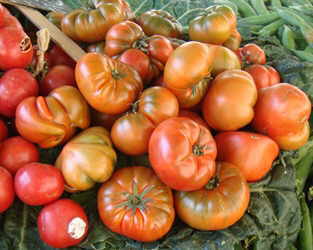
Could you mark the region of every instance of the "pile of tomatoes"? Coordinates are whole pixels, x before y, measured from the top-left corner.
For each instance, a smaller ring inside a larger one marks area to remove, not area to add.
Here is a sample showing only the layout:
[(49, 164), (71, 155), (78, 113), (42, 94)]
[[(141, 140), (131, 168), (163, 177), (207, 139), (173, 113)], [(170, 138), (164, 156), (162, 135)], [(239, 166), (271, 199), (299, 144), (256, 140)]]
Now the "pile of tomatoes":
[[(0, 212), (4, 212), (13, 202), (15, 195), (29, 206), (43, 206), (38, 217), (38, 228), (41, 239), (52, 247), (60, 248), (75, 245), (82, 241), (88, 233), (88, 218), (82, 207), (72, 200), (62, 198), (63, 192), (82, 192), (92, 188), (98, 183), (103, 183), (98, 191), (98, 212), (102, 221), (110, 230), (135, 240), (147, 242), (162, 238), (171, 229), (176, 215), (189, 226), (201, 230), (221, 230), (233, 225), (244, 215), (250, 200), (249, 182), (256, 182), (265, 177), (281, 150), (296, 150), (308, 141), (311, 104), (306, 94), (295, 86), (281, 82), (279, 73), (272, 67), (266, 64), (266, 55), (259, 46), (250, 43), (240, 48), (241, 38), (236, 28), (236, 15), (229, 7), (221, 5), (210, 7), (189, 23), (189, 41), (182, 40), (183, 34), (181, 23), (164, 10), (150, 10), (136, 18), (125, 0), (94, 0), (94, 10), (76, 10), (64, 16), (60, 15), (59, 25), (63, 32), (75, 40), (86, 43), (87, 52), (76, 64), (57, 46), (53, 46), (46, 55), (48, 70), (40, 80), (24, 69), (36, 62), (32, 45), (28, 45), (29, 52), (19, 51), (26, 59), (17, 60), (6, 55), (7, 66), (1, 67), (3, 62), (0, 54), (0, 69), (6, 70), (0, 80), (0, 114), (14, 123), (17, 136), (8, 138), (8, 130), (4, 122), (0, 121)], [(119, 152), (131, 156), (147, 154), (152, 168), (134, 165), (115, 170)], [(62, 149), (53, 165), (40, 163), (38, 148), (52, 148), (60, 145)], [(17, 20), (1, 5), (0, 28), (0, 40), (9, 18)], [(19, 44), (29, 40), (27, 35), (20, 30)], [(104, 19), (96, 25), (88, 22), (95, 16)], [(0, 42), (0, 47), (10, 43)]]

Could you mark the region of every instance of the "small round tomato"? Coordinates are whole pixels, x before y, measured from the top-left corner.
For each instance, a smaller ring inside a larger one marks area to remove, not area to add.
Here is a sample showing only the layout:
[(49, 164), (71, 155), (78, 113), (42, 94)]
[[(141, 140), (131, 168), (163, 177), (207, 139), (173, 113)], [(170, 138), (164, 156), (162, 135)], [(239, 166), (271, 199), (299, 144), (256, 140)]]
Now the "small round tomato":
[(5, 211), (11, 206), (13, 202), (15, 197), (14, 186), (13, 178), (10, 172), (9, 172), (4, 168), (0, 166), (0, 213), (4, 212)]
[(215, 138), (216, 144), (217, 144), (218, 160), (228, 162), (233, 164), (237, 166), (245, 177), (247, 181), (251, 182), (260, 180), (270, 171), (273, 162), (279, 154), (279, 148), (276, 142), (270, 138), (261, 134), (239, 131), (234, 132), (226, 132), (218, 134)]
[(254, 112), (253, 108), (257, 100), (257, 91), (253, 79), (249, 73), (241, 70), (227, 70), (217, 76), (210, 85), (209, 89), (202, 105), (202, 111), (205, 119), (210, 127), (220, 131), (225, 131), (236, 130), (249, 124), (252, 120), (254, 116)]
[(56, 65), (51, 68), (40, 83), (40, 95), (45, 96), (47, 96), (53, 89), (66, 85), (76, 86), (74, 69), (66, 65)]
[(173, 51), (173, 48), (170, 41), (166, 37), (159, 35), (154, 35), (150, 37), (149, 38), (148, 51), (148, 55), (154, 59), (157, 60), (164, 65), (165, 65), (169, 57)]
[(175, 190), (188, 191), (196, 190), (204, 186), (215, 173), (215, 169), (216, 147), (215, 142), (209, 130), (188, 118), (180, 117), (175, 117), (166, 120), (159, 124), (153, 132), (149, 142), (149, 160), (154, 170), (161, 180), (170, 187)]
[(0, 142), (7, 138), (8, 136), (8, 129), (6, 125), (3, 120), (0, 119)]
[(37, 96), (39, 91), (38, 84), (37, 80), (33, 77), (31, 73), (23, 69), (12, 69), (5, 72), (3, 76), (0, 79), (0, 114), (4, 115), (8, 117), (14, 117), (17, 106), (21, 102), (26, 98), (32, 96)]
[(44, 205), (56, 200), (61, 196), (64, 190), (64, 180), (60, 170), (51, 165), (39, 163), (30, 163), (25, 165), (17, 171), (14, 180), (15, 190), (18, 197), (25, 203), (29, 205), (35, 206)]
[(45, 206), (40, 212), (37, 220), (37, 224), (39, 233), (41, 240), (50, 246), (56, 248), (64, 248), (76, 245), (80, 243), (86, 236), (88, 231), (88, 219), (86, 214), (83, 208), (77, 203), (72, 200), (68, 199), (61, 199)]
[(246, 44), (246, 45), (239, 49), (238, 54), (240, 58), (243, 63), (252, 64), (265, 64), (266, 62), (266, 57), (265, 53), (262, 48), (255, 44), (253, 44), (249, 43), (251, 44)]
[(13, 174), (15, 174), (19, 168), (23, 167), (26, 163), (37, 162), (39, 161), (39, 152), (36, 146), (19, 136), (11, 137), (7, 139), (1, 144), (0, 149), (0, 166), (3, 166)]
[(102, 221), (110, 230), (135, 240), (146, 242), (154, 241), (161, 238), (170, 230), (175, 218), (175, 212), (173, 204), (173, 197), (171, 189), (159, 180), (152, 170), (148, 168), (139, 166), (121, 168), (116, 171), (110, 179), (102, 185), (98, 192), (98, 211)]
[(236, 166), (225, 162), (219, 162), (217, 165), (217, 174), (215, 178), (217, 184), (212, 187), (211, 183), (199, 190), (188, 192), (182, 192), (180, 191), (175, 193), (175, 208), (180, 219), (192, 227), (199, 230), (221, 230), (227, 228), (235, 223), (243, 216), (249, 205), (250, 195), (249, 187), (244, 177)]
[(48, 66), (51, 67), (58, 65), (66, 65), (73, 68), (75, 67), (76, 63), (71, 57), (67, 55), (65, 51), (60, 47), (57, 45), (53, 45), (53, 47), (48, 51), (47, 56)]
[(262, 88), (271, 86), (280, 83), (280, 76), (278, 72), (272, 67), (258, 64), (255, 64), (248, 67), (244, 69), (253, 77), (256, 87), (258, 90)]
[(182, 117), (189, 118), (196, 122), (200, 125), (204, 126), (204, 127), (208, 128), (208, 124), (196, 113), (188, 110), (181, 109), (179, 112), (178, 117)]

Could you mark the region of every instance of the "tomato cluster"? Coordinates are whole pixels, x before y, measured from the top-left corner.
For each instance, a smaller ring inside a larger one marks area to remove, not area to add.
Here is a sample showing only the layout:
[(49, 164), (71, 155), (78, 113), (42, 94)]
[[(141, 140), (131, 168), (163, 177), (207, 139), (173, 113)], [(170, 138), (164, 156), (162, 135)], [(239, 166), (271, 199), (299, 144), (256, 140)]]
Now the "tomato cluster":
[[(172, 16), (164, 10), (150, 10), (136, 17), (125, 0), (93, 0), (94, 10), (76, 10), (66, 15), (57, 16), (60, 28), (72, 39), (86, 43), (87, 53), (75, 63), (60, 47), (54, 45), (45, 55), (48, 72), (42, 72), (40, 80), (25, 70), (26, 65), (7, 70), (0, 80), (0, 114), (7, 118), (0, 122), (0, 212), (4, 212), (13, 203), (15, 195), (26, 204), (33, 206), (43, 206), (38, 217), (38, 229), (41, 239), (49, 245), (58, 248), (73, 246), (81, 242), (88, 234), (88, 218), (83, 208), (74, 201), (61, 197), (64, 192), (74, 193), (88, 190), (100, 183), (97, 199), (97, 209), (102, 222), (112, 231), (138, 241), (149, 242), (160, 239), (171, 230), (176, 215), (189, 226), (201, 230), (219, 230), (227, 228), (237, 222), (247, 210), (250, 199), (249, 182), (257, 182), (266, 176), (281, 150), (298, 149), (308, 141), (311, 104), (305, 93), (293, 85), (281, 82), (279, 73), (271, 66), (266, 64), (266, 53), (254, 43), (241, 46), (241, 37), (237, 29), (236, 15), (229, 7), (218, 4), (206, 9), (190, 22), (188, 33), (190, 41), (178, 40), (183, 38), (182, 25)], [(119, 154), (132, 156), (147, 154), (151, 167), (131, 166), (116, 169)], [(39, 149), (52, 148), (60, 145), (61, 151), (52, 165), (40, 163)], [(10, 118), (16, 127), (8, 129), (6, 122)], [(33, 67), (37, 62), (35, 57), (32, 61)]]

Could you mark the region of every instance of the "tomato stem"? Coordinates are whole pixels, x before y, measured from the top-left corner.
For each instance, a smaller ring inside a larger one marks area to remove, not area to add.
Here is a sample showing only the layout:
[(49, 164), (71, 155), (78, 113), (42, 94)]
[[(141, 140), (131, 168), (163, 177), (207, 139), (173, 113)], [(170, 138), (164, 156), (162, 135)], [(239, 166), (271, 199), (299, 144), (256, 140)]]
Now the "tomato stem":
[(120, 73), (120, 72), (115, 69), (114, 70), (113, 69), (111, 73), (113, 78), (117, 80), (121, 79), (125, 76), (124, 75)]
[(219, 180), (218, 176), (216, 176), (212, 178), (205, 186), (206, 189), (209, 190), (215, 189), (219, 184)]

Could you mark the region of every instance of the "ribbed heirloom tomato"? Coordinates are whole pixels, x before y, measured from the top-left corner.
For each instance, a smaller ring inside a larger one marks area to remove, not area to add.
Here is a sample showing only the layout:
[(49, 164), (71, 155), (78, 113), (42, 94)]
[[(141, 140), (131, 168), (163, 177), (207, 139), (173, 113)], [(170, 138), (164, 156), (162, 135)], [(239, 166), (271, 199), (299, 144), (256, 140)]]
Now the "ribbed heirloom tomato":
[(135, 240), (146, 242), (154, 241), (161, 238), (170, 230), (175, 218), (175, 213), (173, 201), (173, 197), (171, 189), (159, 180), (152, 170), (148, 168), (139, 166), (120, 168), (113, 175), (111, 179), (102, 185), (98, 192), (98, 210), (101, 220), (110, 230)]
[(174, 117), (166, 120), (159, 124), (153, 132), (149, 142), (149, 160), (155, 172), (163, 182), (173, 189), (185, 191), (189, 191), (198, 189), (204, 186), (215, 173), (216, 144), (209, 130), (188, 118), (180, 117)]

